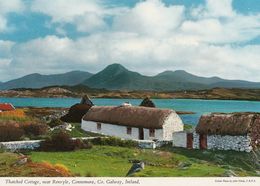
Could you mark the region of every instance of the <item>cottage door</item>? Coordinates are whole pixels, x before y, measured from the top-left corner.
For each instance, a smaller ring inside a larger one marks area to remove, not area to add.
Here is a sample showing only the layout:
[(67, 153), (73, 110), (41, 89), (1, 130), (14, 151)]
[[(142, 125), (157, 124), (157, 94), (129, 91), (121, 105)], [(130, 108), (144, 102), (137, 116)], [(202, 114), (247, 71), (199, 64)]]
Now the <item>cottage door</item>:
[(199, 140), (200, 144), (200, 149), (207, 149), (207, 135), (203, 134), (200, 134)]
[(143, 128), (139, 128), (139, 138), (140, 140), (144, 140), (144, 132)]
[(193, 133), (188, 133), (187, 136), (187, 148), (189, 149), (193, 149)]

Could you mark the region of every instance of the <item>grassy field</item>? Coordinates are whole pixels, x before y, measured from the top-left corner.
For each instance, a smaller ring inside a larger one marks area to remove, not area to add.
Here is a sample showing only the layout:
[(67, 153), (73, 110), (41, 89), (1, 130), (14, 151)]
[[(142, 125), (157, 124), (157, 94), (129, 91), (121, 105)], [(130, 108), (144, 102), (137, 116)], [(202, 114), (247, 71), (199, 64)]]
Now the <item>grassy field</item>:
[(239, 176), (257, 176), (251, 157), (245, 153), (234, 152), (228, 152), (198, 151), (194, 150), (190, 151), (185, 149), (173, 149), (172, 152), (159, 150), (154, 150), (106, 146), (95, 146), (89, 150), (83, 150), (72, 152), (32, 152), (30, 156), (34, 162), (40, 162), (47, 161), (54, 164), (58, 163), (66, 166), (75, 174), (81, 176), (119, 176), (117, 177), (125, 176), (132, 164), (128, 161), (134, 159), (146, 161), (146, 165), (144, 170), (136, 174), (135, 176), (150, 176), (154, 177), (157, 176), (161, 177), (174, 176), (228, 176), (228, 172), (233, 171), (231, 172)]
[(28, 159), (28, 163), (20, 165), (16, 163), (18, 161), (20, 156), (18, 154), (6, 152), (4, 153), (0, 153), (0, 177), (65, 177), (72, 176), (72, 174), (68, 169), (68, 168), (61, 164), (51, 164), (48, 162), (32, 162)]

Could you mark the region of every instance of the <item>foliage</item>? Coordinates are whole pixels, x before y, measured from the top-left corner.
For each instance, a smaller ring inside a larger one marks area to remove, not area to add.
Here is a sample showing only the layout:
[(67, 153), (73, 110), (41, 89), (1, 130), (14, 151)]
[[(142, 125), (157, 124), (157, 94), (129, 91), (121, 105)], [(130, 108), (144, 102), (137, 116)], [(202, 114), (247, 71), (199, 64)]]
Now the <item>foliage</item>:
[(25, 134), (31, 136), (31, 135), (36, 136), (38, 136), (46, 134), (48, 130), (48, 126), (47, 125), (42, 123), (37, 123), (39, 124), (32, 124), (22, 125), (23, 131), (24, 129)]
[[(48, 161), (52, 163), (52, 164), (61, 163), (68, 167), (74, 174), (79, 174), (82, 176), (90, 175), (101, 176), (125, 176), (132, 165), (131, 160), (139, 160), (145, 162), (145, 169), (139, 173), (138, 173), (133, 176), (150, 176), (165, 177), (180, 176), (184, 177), (193, 176), (224, 176), (225, 171), (231, 170), (240, 176), (256, 176), (255, 170), (246, 170), (244, 166), (239, 162), (245, 153), (236, 152), (228, 154), (225, 152), (219, 152), (218, 156), (206, 159), (209, 154), (193, 150), (188, 150), (182, 149), (174, 150), (171, 152), (164, 150), (153, 150), (124, 147), (102, 146), (95, 146), (91, 149), (87, 150), (80, 150), (72, 152), (32, 152), (31, 156), (32, 160), (37, 162)], [(227, 160), (232, 157), (236, 160), (229, 163), (229, 161), (218, 161), (221, 155), (225, 157), (228, 156)], [(250, 164), (251, 160), (249, 157), (245, 157), (244, 161)], [(214, 154), (214, 151), (210, 151), (210, 156)]]
[(0, 117), (2, 118), (6, 117), (7, 118), (24, 118), (26, 117), (24, 111), (25, 110), (20, 109), (16, 109), (16, 110), (1, 112), (0, 113)]
[(50, 122), (48, 122), (48, 125), (52, 128), (63, 124), (63, 120), (62, 122), (59, 118), (53, 118), (53, 120), (52, 118)]
[(30, 161), (30, 156), (29, 158), (28, 156), (29, 160), (26, 164), (17, 166), (13, 166), (17, 161), (20, 157), (17, 154), (13, 153), (0, 153), (0, 177), (52, 177), (66, 177), (73, 176), (73, 175), (69, 169), (64, 165), (60, 164), (52, 164), (48, 162), (38, 162), (40, 163)]
[(73, 140), (68, 132), (67, 132), (63, 130), (60, 130), (52, 134), (52, 136), (41, 142), (40, 146), (40, 150), (45, 151), (72, 151), (80, 149), (85, 149), (92, 148), (92, 144), (88, 142), (85, 142), (85, 143), (81, 140), (79, 139)]
[(21, 139), (21, 138), (24, 134), (24, 130), (22, 129), (18, 126), (13, 123), (8, 123), (8, 125), (1, 124), (0, 127), (0, 140), (1, 142), (12, 141), (17, 141)]
[(138, 145), (139, 144), (135, 141), (131, 140), (123, 140), (119, 138), (113, 137), (97, 137), (99, 138), (95, 138), (89, 141), (95, 145), (108, 145), (112, 146), (129, 147), (137, 147)]

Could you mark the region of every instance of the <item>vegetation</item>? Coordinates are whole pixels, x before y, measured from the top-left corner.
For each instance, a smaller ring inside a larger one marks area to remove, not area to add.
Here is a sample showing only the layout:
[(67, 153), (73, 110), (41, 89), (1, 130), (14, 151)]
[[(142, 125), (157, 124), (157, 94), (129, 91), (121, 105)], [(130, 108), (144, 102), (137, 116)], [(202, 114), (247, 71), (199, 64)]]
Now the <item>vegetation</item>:
[(40, 138), (41, 135), (45, 135), (48, 131), (48, 126), (44, 123), (38, 119), (27, 115), (24, 110), (25, 109), (16, 109), (18, 110), (2, 112), (0, 114), (0, 141), (13, 141), (20, 140), (23, 138), (30, 138), (34, 139), (36, 137)]
[(95, 138), (91, 140), (88, 140), (95, 145), (107, 145), (111, 146), (128, 147), (137, 147), (138, 145), (139, 144), (135, 141), (131, 140), (123, 140), (119, 138), (115, 137), (107, 137), (103, 138), (99, 137), (100, 138)]
[[(144, 161), (146, 165), (144, 170), (134, 175), (135, 176), (157, 176), (161, 177), (174, 176), (228, 176), (228, 172), (230, 171), (239, 176), (257, 176), (255, 167), (248, 168), (245, 164), (253, 165), (252, 159), (246, 153), (234, 152), (226, 152), (222, 151), (215, 154), (215, 151), (203, 151), (180, 149), (175, 149), (170, 152), (167, 150), (154, 150), (108, 146), (94, 146), (92, 149), (75, 151), (76, 152), (32, 152), (31, 155), (32, 160), (36, 162), (48, 161), (52, 163), (60, 163), (66, 166), (75, 174), (82, 176), (90, 175), (101, 176), (125, 176), (132, 165), (130, 162), (133, 160), (140, 160)], [(241, 163), (241, 160), (246, 163)]]
[[(190, 90), (168, 91), (160, 91), (162, 90), (154, 91), (124, 91), (97, 89), (93, 91), (87, 88), (83, 88), (84, 84), (71, 87), (67, 86), (63, 86), (47, 87), (39, 89), (22, 89), (6, 91), (0, 91), (0, 97), (61, 97), (81, 97), (87, 94), (93, 98), (122, 98), (129, 99), (131, 98), (142, 99), (148, 96), (149, 98), (154, 99), (173, 99), (171, 98), (180, 99), (209, 99), (232, 100), (260, 100), (260, 89), (256, 89), (222, 88), (216, 88), (201, 90)], [(52, 91), (56, 89), (58, 91)]]
[(0, 153), (0, 177), (43, 177), (41, 176), (50, 177), (65, 177), (74, 175), (69, 171), (67, 167), (62, 164), (51, 164), (47, 162), (42, 162), (38, 163), (34, 162), (31, 162), (29, 158), (28, 163), (22, 165), (18, 165), (17, 163), (20, 159), (19, 155), (12, 153)]
[(65, 131), (61, 130), (56, 133), (53, 133), (51, 137), (47, 138), (46, 140), (41, 142), (39, 150), (46, 151), (72, 151), (80, 149), (85, 149), (92, 148), (92, 144), (89, 142), (84, 142), (79, 139), (73, 140), (70, 135), (70, 134)]

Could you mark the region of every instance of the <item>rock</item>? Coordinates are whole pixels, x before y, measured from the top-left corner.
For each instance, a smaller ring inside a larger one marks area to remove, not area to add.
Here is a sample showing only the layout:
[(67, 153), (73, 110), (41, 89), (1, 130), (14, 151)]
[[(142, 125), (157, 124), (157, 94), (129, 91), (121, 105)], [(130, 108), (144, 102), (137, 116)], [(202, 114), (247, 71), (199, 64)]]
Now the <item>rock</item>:
[(179, 164), (178, 167), (180, 169), (184, 170), (189, 168), (192, 164), (193, 163), (187, 162), (183, 162)]
[(238, 175), (234, 172), (232, 170), (229, 170), (225, 171), (223, 176), (230, 177), (237, 177)]
[(137, 163), (133, 163), (132, 167), (130, 169), (126, 175), (127, 177), (133, 175), (135, 173), (140, 171), (144, 169), (145, 165), (144, 166), (144, 162), (139, 162)]
[(17, 160), (13, 166), (19, 166), (24, 165), (28, 162), (28, 158), (25, 156), (22, 157), (18, 160)]

